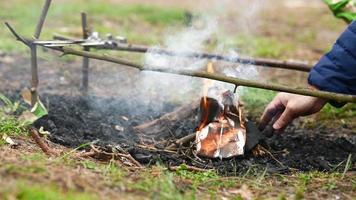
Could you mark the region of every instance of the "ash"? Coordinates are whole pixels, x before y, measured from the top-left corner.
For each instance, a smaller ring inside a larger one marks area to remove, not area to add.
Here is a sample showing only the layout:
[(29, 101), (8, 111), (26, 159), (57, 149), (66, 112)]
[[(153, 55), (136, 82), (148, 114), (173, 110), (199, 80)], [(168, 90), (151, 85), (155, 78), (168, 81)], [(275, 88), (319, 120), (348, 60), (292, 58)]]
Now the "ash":
[[(328, 171), (333, 170), (335, 166), (344, 161), (352, 154), (352, 161), (356, 162), (356, 137), (354, 133), (347, 136), (339, 136), (330, 134), (333, 130), (325, 130), (321, 128), (310, 130), (293, 126), (287, 129), (283, 134), (267, 139), (262, 145), (268, 149), (272, 155), (254, 156), (250, 152), (243, 156), (229, 159), (211, 159), (195, 157), (191, 150), (174, 154), (162, 151), (152, 151), (138, 147), (137, 144), (143, 143), (141, 135), (135, 132), (133, 127), (159, 117), (164, 114), (172, 111), (180, 105), (165, 103), (161, 112), (156, 111), (154, 106), (145, 105), (126, 99), (114, 98), (61, 96), (51, 95), (44, 95), (49, 107), (49, 115), (42, 118), (35, 122), (34, 126), (38, 128), (42, 126), (46, 130), (51, 132), (49, 139), (54, 142), (70, 147), (75, 148), (83, 144), (96, 141), (96, 145), (106, 148), (114, 146), (119, 146), (127, 151), (137, 160), (141, 163), (149, 166), (159, 162), (168, 165), (175, 165), (186, 164), (203, 168), (214, 168), (222, 175), (238, 175), (252, 168), (267, 169), (267, 173), (285, 173), (294, 170), (306, 171), (313, 170)], [(159, 137), (153, 136), (145, 137), (146, 141), (150, 140), (158, 149), (163, 148), (162, 144), (192, 133), (198, 124), (197, 118), (198, 110), (192, 110), (192, 114), (160, 133)], [(345, 164), (341, 164), (338, 169), (342, 170)]]

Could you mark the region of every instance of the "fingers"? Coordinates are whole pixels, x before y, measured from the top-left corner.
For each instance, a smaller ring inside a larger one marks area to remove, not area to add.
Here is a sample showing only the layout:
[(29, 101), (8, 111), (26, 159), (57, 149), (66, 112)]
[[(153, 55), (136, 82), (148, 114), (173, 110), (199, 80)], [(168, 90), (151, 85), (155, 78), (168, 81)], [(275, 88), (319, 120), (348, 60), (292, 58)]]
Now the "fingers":
[(262, 115), (260, 121), (259, 129), (261, 130), (265, 129), (265, 128), (271, 121), (274, 118), (281, 113), (282, 113), (284, 107), (280, 100), (279, 101), (278, 96), (276, 96), (276, 98), (267, 106)]
[[(278, 112), (268, 125), (263, 129), (263, 131), (261, 130), (264, 135), (269, 138), (272, 137), (275, 131), (272, 126), (279, 117), (280, 117), (283, 111), (278, 111)], [(270, 125), (271, 123), (272, 125)]]
[(291, 123), (294, 119), (295, 118), (295, 114), (292, 109), (291, 109), (287, 107), (286, 108), (279, 118), (276, 121), (273, 125), (273, 129), (277, 131), (277, 132), (281, 132), (284, 128), (285, 129), (287, 125)]

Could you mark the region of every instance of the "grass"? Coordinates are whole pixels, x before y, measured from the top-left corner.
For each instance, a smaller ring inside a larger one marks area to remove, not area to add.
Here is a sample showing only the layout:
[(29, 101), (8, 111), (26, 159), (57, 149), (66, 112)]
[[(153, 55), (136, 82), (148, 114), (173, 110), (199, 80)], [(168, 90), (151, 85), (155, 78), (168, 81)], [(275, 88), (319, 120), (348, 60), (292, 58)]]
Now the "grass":
[(25, 131), (25, 127), (11, 114), (15, 113), (20, 107), (19, 102), (14, 102), (12, 101), (4, 95), (0, 93), (0, 145), (4, 145), (6, 142), (2, 139), (5, 135), (10, 137), (23, 135)]
[[(115, 161), (104, 163), (89, 159), (77, 159), (71, 151), (59, 159), (48, 158), (41, 152), (30, 152), (27, 148), (11, 150), (2, 144), (0, 154), (9, 149), (11, 153), (0, 157), (0, 199), (100, 199), (97, 194), (105, 188), (112, 189), (116, 195), (121, 197), (123, 192), (133, 198), (137, 196), (155, 199), (214, 199), (223, 196), (233, 199), (244, 199), (244, 193), (251, 191), (257, 199), (269, 198), (274, 199), (301, 199), (326, 194), (331, 195), (354, 194), (356, 189), (356, 181), (355, 176), (336, 172), (329, 173), (319, 172), (298, 172), (287, 175), (268, 175), (264, 169), (252, 167), (243, 175), (238, 174), (234, 177), (221, 177), (213, 171), (205, 172), (192, 172), (186, 169), (184, 165), (180, 166), (178, 170), (173, 172), (159, 165), (144, 170), (131, 172), (126, 168), (121, 166)], [(129, 41), (136, 43), (156, 44), (162, 41), (161, 34), (165, 26), (177, 25), (183, 26), (185, 10), (174, 8), (163, 8), (147, 5), (125, 5), (110, 3), (103, 4), (93, 0), (86, 1), (79, 0), (74, 2), (67, 1), (56, 1), (50, 11), (43, 33), (42, 38), (51, 38), (54, 32), (79, 37), (81, 33), (79, 12), (84, 11), (88, 12), (90, 23), (95, 29), (105, 34), (110, 32), (128, 37)], [(293, 55), (296, 49), (296, 41), (280, 41), (278, 36), (272, 37), (237, 35), (230, 47), (242, 49), (249, 55), (282, 59), (289, 55)], [(19, 32), (27, 36), (32, 35), (43, 2), (28, 0), (17, 0), (0, 4), (0, 9), (8, 12), (0, 12), (0, 21), (10, 21)], [(243, 98), (247, 109), (252, 116), (258, 117), (268, 103), (274, 98), (275, 92), (257, 89), (243, 89)], [(7, 102), (6, 110), (0, 111), (0, 136), (4, 133), (13, 137), (25, 135), (26, 131), (16, 119), (9, 114), (16, 109), (16, 104), (12, 102)], [(330, 106), (326, 106), (319, 115), (321, 120), (336, 120), (342, 124), (348, 125), (355, 117), (355, 105), (348, 105), (339, 110)], [(0, 51), (15, 52), (22, 52), (26, 49), (22, 44), (15, 42), (13, 38), (5, 28), (0, 25)], [(65, 183), (71, 178), (63, 178), (65, 173), (70, 173), (74, 176), (94, 185), (98, 188), (96, 192), (88, 192), (84, 194), (88, 186), (81, 188), (72, 187), (70, 183)], [(294, 38), (300, 42), (311, 43), (318, 37), (313, 31), (306, 31)], [(323, 24), (338, 28), (340, 24), (329, 23), (329, 19), (322, 15)], [(72, 61), (73, 57), (65, 57), (63, 61)], [(51, 177), (50, 173), (58, 173), (55, 178)], [(129, 54), (122, 53), (125, 58)], [(99, 187), (102, 183), (106, 187)], [(87, 174), (94, 174), (94, 177)]]
[(244, 103), (246, 109), (244, 110), (248, 111), (250, 116), (257, 117), (256, 115), (261, 115), (264, 109), (269, 102), (273, 99), (276, 94), (276, 92), (267, 90), (251, 88), (244, 88), (241, 93), (242, 95), (242, 99)]
[[(92, 0), (88, 1), (78, 0), (80, 1), (60, 2), (54, 2), (49, 11), (47, 20), (41, 38), (52, 39), (52, 34), (57, 33), (80, 37), (81, 36), (80, 21), (80, 12), (84, 11), (88, 13), (90, 26), (103, 34), (110, 33), (114, 35), (122, 35), (128, 37), (130, 42), (143, 43), (157, 43), (160, 38), (156, 36), (166, 25), (182, 25), (185, 20), (185, 10), (176, 8), (164, 8), (148, 5), (115, 4), (107, 2), (103, 3)], [(0, 21), (10, 21), (18, 32), (26, 36), (31, 37), (33, 33), (42, 7), (41, 2), (28, 0), (16, 0), (16, 2), (6, 3), (0, 3), (0, 10), (6, 10), (9, 12), (0, 12)], [(20, 52), (26, 49), (22, 44), (13, 44), (16, 43), (13, 37), (5, 28), (5, 26), (0, 26), (0, 49), (9, 52)], [(146, 32), (143, 38), (142, 32)]]
[(272, 37), (268, 37), (248, 35), (238, 35), (235, 39), (233, 43), (233, 46), (237, 47), (239, 50), (248, 55), (256, 57), (263, 57), (281, 59), (286, 59), (285, 55), (290, 55), (290, 51), (291, 52), (295, 51), (295, 47), (293, 43), (282, 43), (279, 39)]
[[(104, 187), (115, 191), (116, 196), (137, 197), (144, 197), (152, 199), (176, 199), (219, 198), (223, 196), (229, 199), (245, 199), (247, 194), (253, 194), (254, 198), (302, 199), (311, 195), (316, 196), (325, 193), (331, 193), (339, 195), (343, 193), (350, 195), (355, 190), (356, 182), (355, 176), (344, 176), (342, 172), (297, 172), (287, 175), (269, 175), (264, 169), (253, 167), (245, 173), (232, 177), (224, 177), (217, 175), (214, 171), (200, 172), (193, 172), (188, 170), (185, 165), (181, 165), (176, 171), (171, 171), (159, 164), (147, 168), (132, 172), (115, 161), (104, 163), (89, 159), (78, 159), (74, 154), (69, 152), (65, 158), (54, 160), (46, 156), (41, 152), (28, 152), (27, 148), (22, 149), (6, 150), (7, 154), (0, 156), (0, 198), (5, 199), (12, 197), (19, 199), (102, 199), (100, 191)], [(80, 187), (72, 186), (76, 179), (86, 183)], [(5, 181), (1, 181), (10, 177), (21, 177)], [(94, 192), (90, 185), (94, 185), (98, 192)], [(104, 196), (108, 199), (116, 199), (108, 196)], [(0, 147), (3, 153), (5, 147)]]
[(15, 199), (22, 200), (30, 200), (34, 199), (39, 200), (64, 200), (62, 199), (71, 200), (84, 200), (99, 199), (93, 194), (88, 194), (80, 193), (72, 191), (66, 191), (65, 193), (57, 186), (51, 185), (35, 184), (28, 181), (18, 180), (6, 187), (0, 189), (0, 196), (5, 200)]

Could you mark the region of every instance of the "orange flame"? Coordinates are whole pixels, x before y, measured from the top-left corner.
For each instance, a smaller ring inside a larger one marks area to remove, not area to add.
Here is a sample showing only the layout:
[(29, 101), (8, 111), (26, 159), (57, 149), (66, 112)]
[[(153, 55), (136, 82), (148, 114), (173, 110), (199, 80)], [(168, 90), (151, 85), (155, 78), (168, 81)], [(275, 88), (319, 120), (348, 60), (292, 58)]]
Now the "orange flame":
[[(213, 82), (213, 81), (208, 79), (204, 79), (203, 86), (203, 99), (202, 104), (204, 105), (201, 105), (206, 112), (207, 112), (204, 119), (200, 121), (203, 122), (199, 125), (198, 130), (199, 131), (203, 129), (207, 123), (209, 114), (209, 107), (207, 97), (208, 99), (208, 91), (211, 86)], [(207, 72), (210, 73), (215, 73), (212, 61), (207, 64)]]
[[(212, 80), (206, 79), (204, 79), (203, 91), (204, 105), (207, 105), (207, 101), (208, 91), (212, 84)], [(207, 65), (207, 72), (210, 73), (215, 73), (213, 65), (212, 61), (211, 63), (210, 61)]]

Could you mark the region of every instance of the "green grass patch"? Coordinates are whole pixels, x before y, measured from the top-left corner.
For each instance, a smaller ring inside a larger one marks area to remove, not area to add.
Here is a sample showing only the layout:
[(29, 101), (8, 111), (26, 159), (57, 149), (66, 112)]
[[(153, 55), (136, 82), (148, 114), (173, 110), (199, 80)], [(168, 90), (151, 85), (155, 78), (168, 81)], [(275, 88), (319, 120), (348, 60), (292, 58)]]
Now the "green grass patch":
[(262, 114), (263, 111), (265, 107), (269, 102), (273, 100), (274, 96), (278, 93), (273, 91), (260, 89), (250, 88), (244, 88), (241, 92), (243, 101), (247, 111), (248, 111), (250, 115), (257, 117)]
[(0, 135), (2, 134), (6, 134), (9, 136), (18, 136), (23, 134), (25, 130), (24, 128), (19, 121), (12, 117), (7, 116), (3, 115), (2, 117), (0, 113)]
[(55, 186), (38, 184), (34, 183), (25, 181), (18, 180), (16, 183), (12, 184), (7, 187), (0, 189), (0, 195), (1, 199), (5, 199), (5, 200), (9, 199), (28, 200), (64, 200), (62, 199), (71, 200), (90, 200), (99, 199), (93, 194), (86, 194), (78, 192), (70, 191), (63, 192), (59, 188)]
[[(167, 8), (148, 5), (122, 4), (118, 4), (107, 2), (104, 3), (92, 0), (88, 1), (80, 0), (79, 1), (61, 2), (53, 2), (48, 14), (47, 20), (41, 36), (41, 38), (51, 39), (54, 33), (66, 34), (70, 36), (81, 37), (81, 27), (80, 12), (84, 11), (88, 13), (90, 27), (104, 34), (109, 33), (126, 36), (130, 42), (158, 42), (160, 38), (156, 30), (159, 30), (168, 25), (183, 25), (185, 18), (185, 10), (177, 8)], [(30, 37), (33, 35), (42, 7), (42, 2), (27, 0), (18, 0), (11, 3), (0, 3), (0, 9), (4, 11), (0, 13), (0, 21), (9, 21), (20, 34)], [(0, 28), (0, 49), (4, 51), (13, 52), (24, 52), (27, 48), (15, 40), (7, 29), (1, 25)]]
[(321, 119), (338, 119), (342, 118), (344, 119), (351, 118), (355, 118), (356, 116), (356, 104), (351, 104), (351, 103), (346, 105), (341, 108), (336, 108), (332, 106), (329, 104), (325, 106), (322, 110), (320, 114)]
[(149, 171), (141, 172), (137, 180), (128, 184), (131, 189), (147, 193), (149, 194), (149, 198), (154, 199), (194, 199), (194, 193), (184, 193), (180, 191), (176, 184), (175, 179), (174, 173), (169, 172), (162, 169), (158, 166), (159, 167), (155, 167), (154, 171)]
[(0, 145), (6, 144), (2, 137), (5, 135), (8, 136), (17, 136), (22, 135), (27, 132), (26, 131), (24, 126), (13, 116), (11, 114), (15, 113), (19, 108), (20, 107), (18, 102), (13, 102), (5, 96), (4, 95), (0, 93)]
[(291, 52), (295, 51), (295, 47), (290, 43), (283, 43), (279, 40), (275, 38), (271, 37), (252, 36), (248, 35), (238, 35), (233, 42), (235, 46), (239, 49), (245, 54), (247, 54), (251, 56), (259, 57), (272, 58), (281, 59), (285, 58), (288, 54), (290, 52)]

